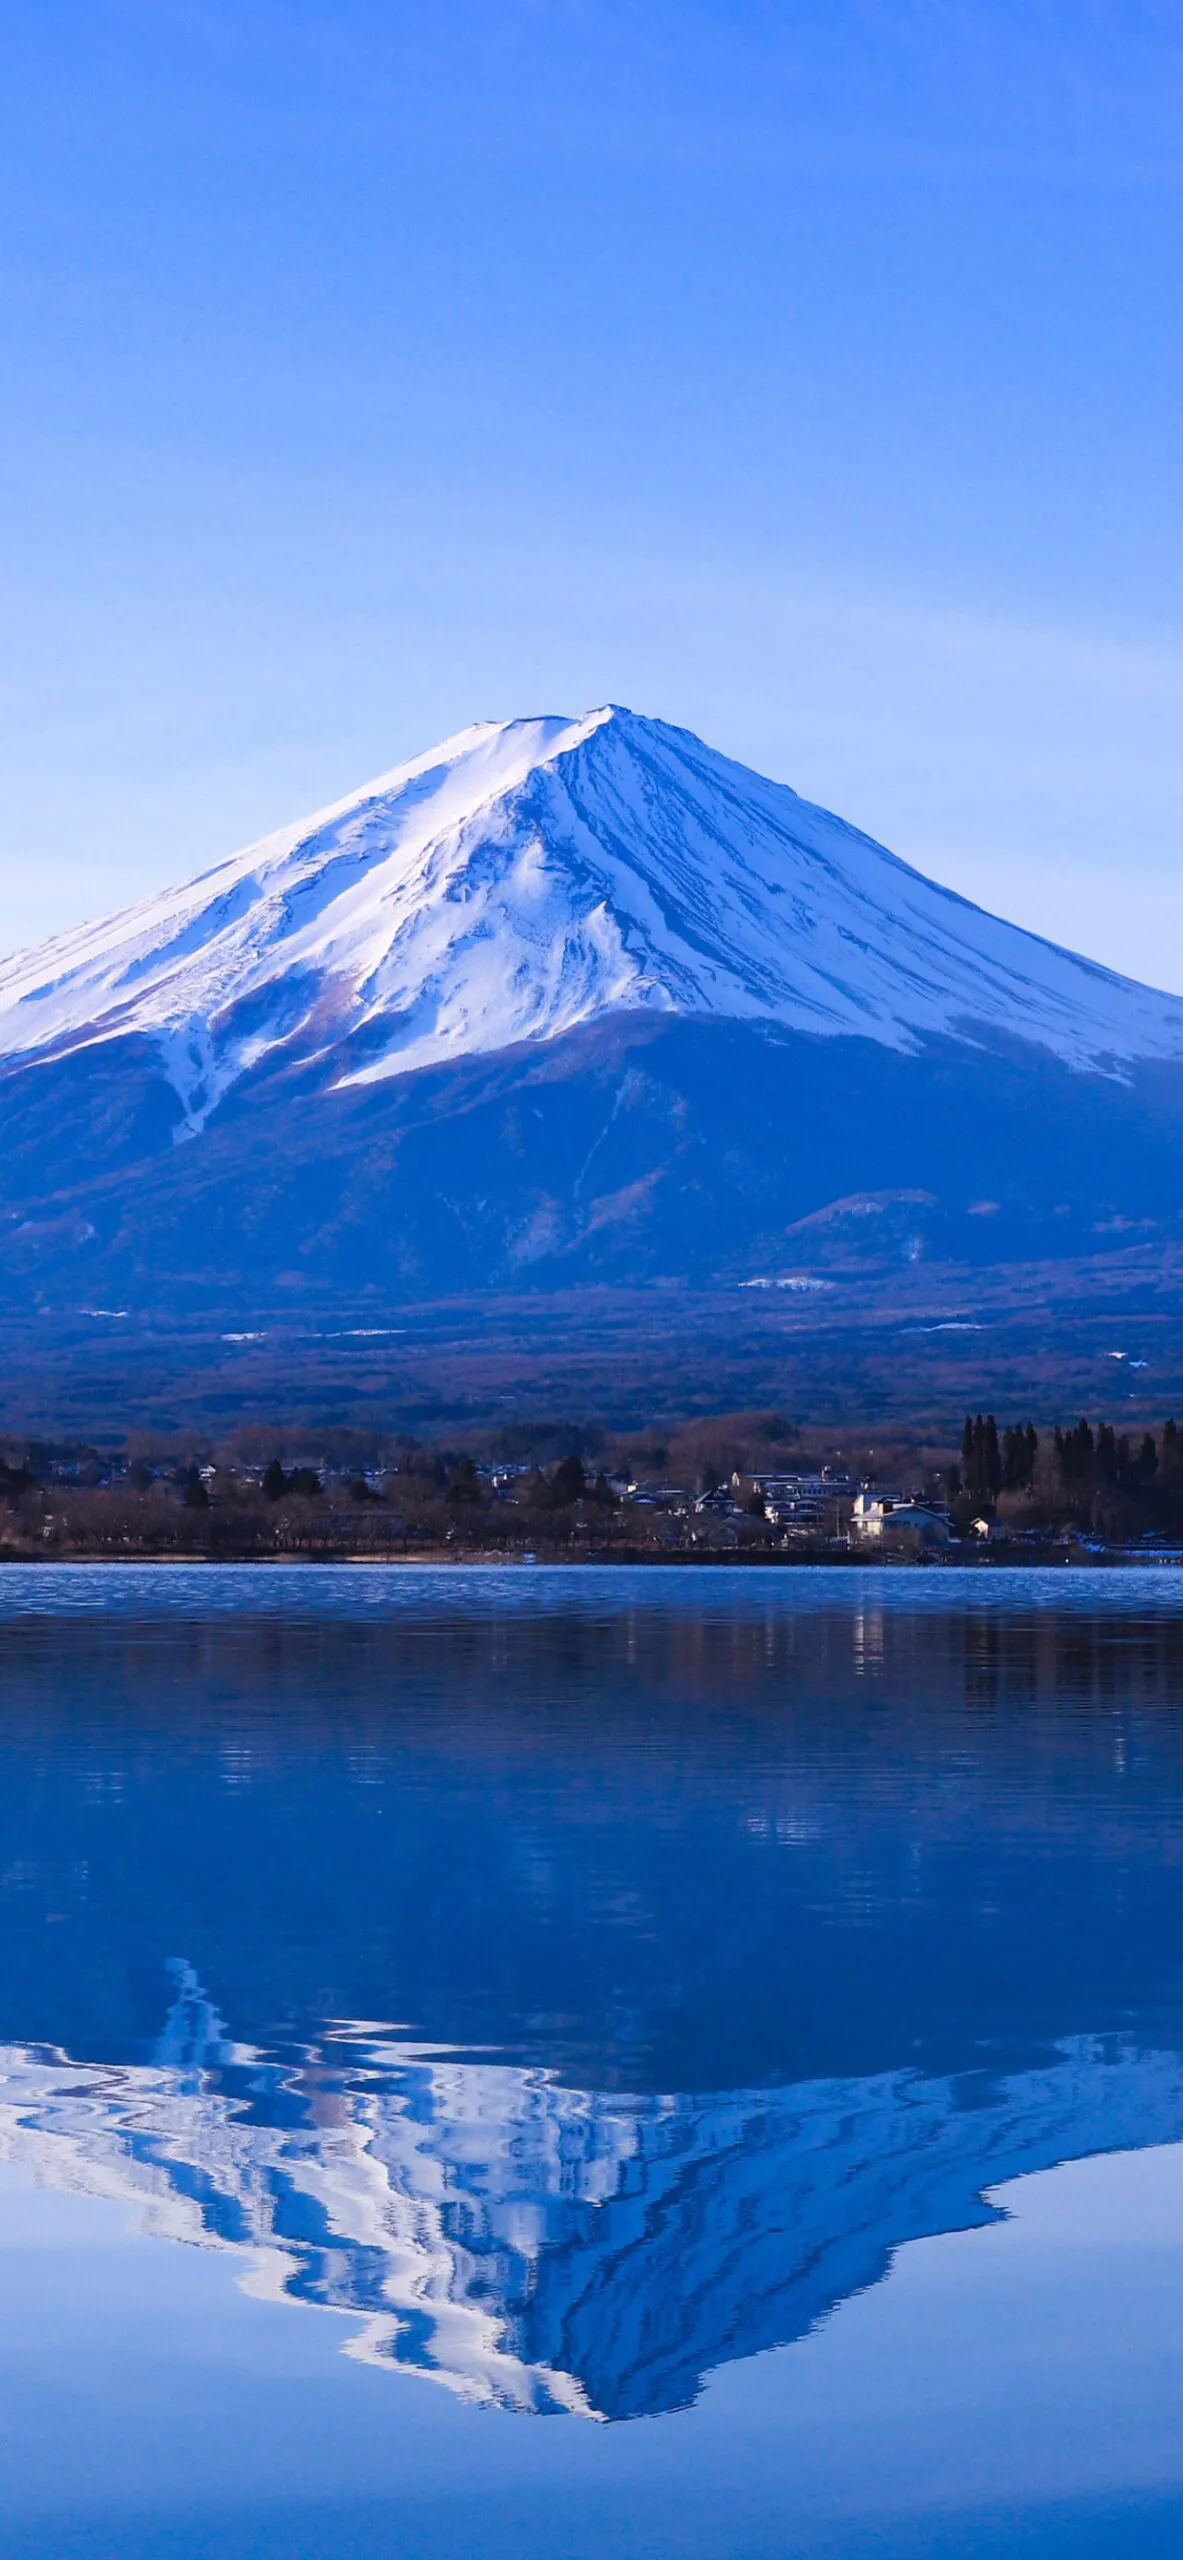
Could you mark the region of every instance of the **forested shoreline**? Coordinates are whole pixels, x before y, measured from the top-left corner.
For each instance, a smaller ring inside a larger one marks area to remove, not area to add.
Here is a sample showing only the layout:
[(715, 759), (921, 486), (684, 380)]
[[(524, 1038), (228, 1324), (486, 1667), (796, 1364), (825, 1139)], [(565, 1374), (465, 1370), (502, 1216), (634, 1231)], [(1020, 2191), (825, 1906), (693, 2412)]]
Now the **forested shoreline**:
[(0, 1560), (387, 1561), (464, 1558), (613, 1561), (870, 1562), (919, 1556), (986, 1562), (1183, 1551), (1183, 1437), (1175, 1421), (1127, 1435), (1106, 1419), (1046, 1427), (974, 1413), (942, 1444), (848, 1433), (841, 1443), (772, 1413), (714, 1416), (615, 1438), (595, 1428), (560, 1422), (512, 1426), (458, 1448), (333, 1427), (287, 1435), (248, 1428), (217, 1446), (183, 1435), (107, 1447), (6, 1443), (0, 1462)]

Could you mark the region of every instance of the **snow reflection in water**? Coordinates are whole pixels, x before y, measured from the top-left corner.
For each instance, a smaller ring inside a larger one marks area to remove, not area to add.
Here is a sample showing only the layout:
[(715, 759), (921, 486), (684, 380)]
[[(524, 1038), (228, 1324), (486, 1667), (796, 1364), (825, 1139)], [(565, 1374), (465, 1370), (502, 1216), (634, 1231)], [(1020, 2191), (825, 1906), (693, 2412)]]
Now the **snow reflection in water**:
[(179, 2241), (250, 2253), (245, 2290), (356, 2316), (346, 2353), (368, 2362), (414, 2368), (472, 2402), (614, 2420), (687, 2406), (712, 2368), (803, 2335), (843, 2299), (879, 2280), (900, 2243), (992, 2219), (985, 2188), (1067, 2158), (1183, 2139), (1183, 2057), (1084, 2038), (1064, 2043), (1043, 2067), (992, 2080), (973, 2073), (944, 2079), (903, 2071), (724, 2093), (632, 2096), (573, 2090), (548, 2071), (435, 2052), (372, 2024), (335, 2023), (298, 2064), (234, 2042), (188, 1967), (177, 1966), (176, 1998), (150, 2065), (82, 2065), (47, 2047), (0, 2049), (0, 2153), (47, 2185), (129, 2202), (141, 2228)]

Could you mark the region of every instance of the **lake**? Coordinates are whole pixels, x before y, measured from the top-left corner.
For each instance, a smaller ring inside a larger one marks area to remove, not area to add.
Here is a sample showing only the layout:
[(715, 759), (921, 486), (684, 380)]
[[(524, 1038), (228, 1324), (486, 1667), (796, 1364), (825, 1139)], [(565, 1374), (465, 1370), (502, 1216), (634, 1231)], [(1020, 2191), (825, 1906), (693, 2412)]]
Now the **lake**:
[(0, 2550), (36, 2560), (322, 2560), (788, 2560), (1176, 2553), (1183, 2535), (1183, 1581), (1177, 1572), (40, 1568), (0, 1577)]

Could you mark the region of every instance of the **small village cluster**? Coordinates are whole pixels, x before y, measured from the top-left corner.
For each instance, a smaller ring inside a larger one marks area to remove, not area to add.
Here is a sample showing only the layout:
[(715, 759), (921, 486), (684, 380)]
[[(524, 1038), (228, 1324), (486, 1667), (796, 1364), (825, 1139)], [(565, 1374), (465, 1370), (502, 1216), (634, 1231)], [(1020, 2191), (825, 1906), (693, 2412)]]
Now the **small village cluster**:
[[(308, 1435), (266, 1458), (232, 1447), (196, 1452), (14, 1447), (0, 1463), (0, 1558), (162, 1556), (333, 1559), (531, 1557), (831, 1562), (1024, 1561), (1055, 1554), (1173, 1560), (1183, 1554), (1183, 1446), (1174, 1422), (1132, 1438), (1084, 1421), (1040, 1435), (1030, 1423), (997, 1428), (993, 1416), (967, 1416), (957, 1458), (867, 1471), (830, 1463), (764, 1466), (688, 1463), (676, 1444), (628, 1464), (608, 1448), (598, 1469), (578, 1454), (498, 1457), (405, 1441), (362, 1450)], [(801, 1436), (772, 1416), (768, 1436), (780, 1444)]]

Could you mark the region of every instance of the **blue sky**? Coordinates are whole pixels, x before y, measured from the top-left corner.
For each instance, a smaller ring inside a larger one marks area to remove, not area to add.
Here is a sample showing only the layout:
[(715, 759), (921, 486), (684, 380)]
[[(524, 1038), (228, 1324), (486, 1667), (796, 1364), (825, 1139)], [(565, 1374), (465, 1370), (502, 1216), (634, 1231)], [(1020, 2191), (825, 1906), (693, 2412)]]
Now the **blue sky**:
[(9, 946), (182, 877), (472, 719), (619, 700), (675, 720), (828, 803), (980, 901), (1160, 983), (1183, 986), (1183, 313), (1183, 16), (1146, 0), (677, 0), (8, 0), (0, 107), (0, 559), (0, 944)]

